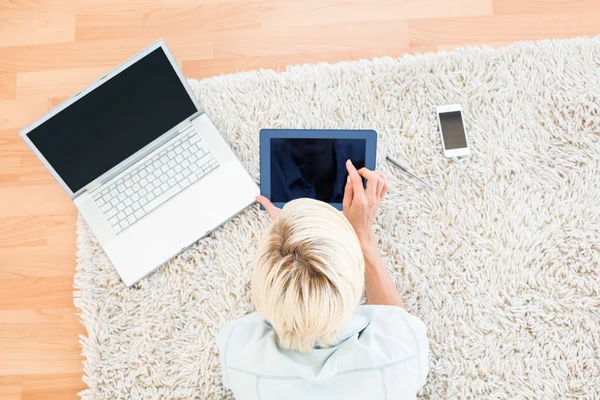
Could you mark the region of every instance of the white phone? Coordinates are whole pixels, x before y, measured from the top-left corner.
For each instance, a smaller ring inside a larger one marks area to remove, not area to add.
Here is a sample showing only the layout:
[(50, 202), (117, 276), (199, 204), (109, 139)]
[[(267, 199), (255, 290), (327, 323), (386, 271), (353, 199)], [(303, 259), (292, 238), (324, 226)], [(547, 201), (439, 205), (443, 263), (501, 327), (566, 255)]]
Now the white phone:
[(457, 104), (451, 105), (437, 106), (437, 113), (440, 133), (444, 155), (447, 157), (453, 157), (468, 156), (469, 152), (468, 141), (463, 118), (461, 105)]

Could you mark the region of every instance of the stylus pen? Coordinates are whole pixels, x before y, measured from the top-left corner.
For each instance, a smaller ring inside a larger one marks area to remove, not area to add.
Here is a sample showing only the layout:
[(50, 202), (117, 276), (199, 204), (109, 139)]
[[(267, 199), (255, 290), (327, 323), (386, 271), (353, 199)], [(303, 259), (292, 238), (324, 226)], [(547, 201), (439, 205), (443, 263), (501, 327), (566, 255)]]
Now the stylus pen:
[(418, 180), (425, 185), (431, 189), (434, 190), (434, 188), (428, 183), (422, 179), (410, 172), (407, 167), (395, 159), (387, 155), (386, 159), (395, 166), (410, 176)]

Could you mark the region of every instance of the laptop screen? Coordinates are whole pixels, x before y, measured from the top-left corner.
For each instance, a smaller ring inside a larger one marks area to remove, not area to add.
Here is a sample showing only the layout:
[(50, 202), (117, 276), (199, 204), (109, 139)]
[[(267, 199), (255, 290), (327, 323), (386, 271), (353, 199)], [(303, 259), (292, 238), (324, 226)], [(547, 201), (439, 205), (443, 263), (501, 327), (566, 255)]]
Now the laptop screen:
[(197, 109), (162, 48), (159, 47), (31, 131), (27, 136), (66, 184), (74, 193), (138, 151), (197, 111)]

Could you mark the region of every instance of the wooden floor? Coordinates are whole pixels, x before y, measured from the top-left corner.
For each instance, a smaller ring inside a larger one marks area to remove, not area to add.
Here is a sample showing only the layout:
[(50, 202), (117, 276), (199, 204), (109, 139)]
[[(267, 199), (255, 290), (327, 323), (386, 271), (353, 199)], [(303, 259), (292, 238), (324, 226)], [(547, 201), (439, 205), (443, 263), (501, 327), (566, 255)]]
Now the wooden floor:
[(600, 33), (600, 0), (214, 0), (0, 0), (0, 399), (72, 399), (84, 387), (78, 335), (84, 333), (73, 306), (72, 288), (75, 265), (75, 209), (70, 200), (18, 137), (17, 130), (159, 37), (164, 37), (187, 76), (197, 78), (258, 68), (283, 68), (289, 64), (356, 59), (386, 55), (396, 57), (408, 52), (434, 51), (472, 44), (499, 46), (522, 39), (561, 38)]

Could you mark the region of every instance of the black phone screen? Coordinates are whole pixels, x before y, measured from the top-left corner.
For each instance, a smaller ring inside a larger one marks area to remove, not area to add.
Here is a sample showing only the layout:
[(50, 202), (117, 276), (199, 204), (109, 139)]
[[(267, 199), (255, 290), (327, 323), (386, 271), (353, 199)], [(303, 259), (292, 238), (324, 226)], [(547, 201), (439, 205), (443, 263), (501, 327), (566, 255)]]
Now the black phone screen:
[(459, 111), (443, 112), (439, 114), (441, 129), (444, 142), (444, 146), (446, 150), (464, 148), (468, 147), (467, 146), (466, 136), (463, 124), (461, 112)]

